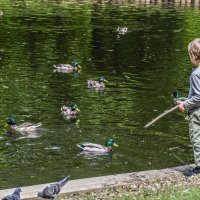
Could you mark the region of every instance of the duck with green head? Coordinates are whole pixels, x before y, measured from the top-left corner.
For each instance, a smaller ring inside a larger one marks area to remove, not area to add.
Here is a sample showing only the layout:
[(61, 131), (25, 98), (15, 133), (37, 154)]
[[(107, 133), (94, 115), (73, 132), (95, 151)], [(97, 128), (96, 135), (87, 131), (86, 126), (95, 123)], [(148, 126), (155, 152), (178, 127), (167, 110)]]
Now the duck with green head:
[(35, 133), (38, 128), (39, 127), (43, 124), (42, 123), (38, 123), (36, 124), (28, 122), (25, 122), (18, 126), (17, 124), (16, 126), (16, 122), (15, 118), (11, 117), (9, 119), (8, 118), (6, 122), (8, 126), (9, 124), (10, 126), (10, 127), (8, 131), (12, 133), (18, 132), (22, 134), (22, 135), (26, 135), (33, 134), (33, 132)]
[(98, 144), (87, 142), (83, 142), (76, 145), (80, 148), (80, 149), (84, 151), (95, 152), (100, 152), (104, 153), (111, 152), (112, 150), (112, 146), (114, 146), (118, 147), (118, 145), (112, 140), (114, 139), (108, 139), (105, 144), (105, 146)]
[(81, 67), (77, 61), (74, 61), (70, 64), (65, 64), (53, 65), (55, 69), (54, 68), (54, 72), (69, 73), (74, 72), (78, 72), (81, 68)]
[(77, 108), (79, 107), (74, 103), (70, 103), (69, 106), (65, 106), (65, 105), (61, 107), (61, 114), (64, 116), (75, 116), (81, 111)]
[(185, 97), (180, 97), (180, 95), (179, 91), (175, 90), (172, 94), (174, 98), (174, 105), (177, 105), (182, 102), (188, 99)]
[(88, 88), (93, 89), (104, 89), (105, 88), (105, 84), (103, 83), (108, 83), (108, 81), (103, 77), (105, 76), (100, 76), (98, 80), (96, 81), (92, 80), (88, 80), (87, 82), (88, 86)]

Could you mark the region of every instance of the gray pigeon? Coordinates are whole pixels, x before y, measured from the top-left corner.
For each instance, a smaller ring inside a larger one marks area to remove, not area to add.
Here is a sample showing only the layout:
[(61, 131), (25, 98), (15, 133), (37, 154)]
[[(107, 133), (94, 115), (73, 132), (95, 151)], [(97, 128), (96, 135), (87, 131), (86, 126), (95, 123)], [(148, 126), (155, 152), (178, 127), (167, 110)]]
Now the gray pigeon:
[(2, 199), (3, 200), (20, 200), (20, 193), (21, 191), (22, 193), (21, 188), (16, 188), (14, 192), (13, 193), (13, 194), (7, 196)]
[(38, 193), (38, 197), (47, 198), (52, 198), (52, 199), (56, 197), (56, 196), (60, 191), (65, 184), (69, 181), (70, 176), (65, 177), (63, 180), (62, 180), (56, 183), (52, 184), (49, 185), (51, 186), (47, 186), (43, 191)]

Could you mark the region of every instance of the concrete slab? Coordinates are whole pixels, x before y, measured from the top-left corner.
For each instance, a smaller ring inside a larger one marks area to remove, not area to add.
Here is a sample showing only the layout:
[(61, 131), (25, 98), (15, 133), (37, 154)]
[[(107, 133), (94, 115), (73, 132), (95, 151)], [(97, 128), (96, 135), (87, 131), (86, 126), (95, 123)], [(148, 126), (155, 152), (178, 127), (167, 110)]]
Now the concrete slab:
[[(119, 186), (130, 183), (137, 180), (138, 179), (135, 178), (144, 176), (147, 178), (160, 178), (172, 175), (173, 174), (182, 176), (182, 172), (192, 167), (194, 165), (187, 165), (183, 166), (158, 170), (152, 170), (148, 171), (136, 172), (121, 174), (88, 178), (73, 180), (70, 181), (64, 186), (59, 194), (59, 196), (64, 196), (68, 194), (86, 192), (91, 191), (100, 190), (106, 187), (114, 187)], [(51, 183), (46, 183), (48, 184), (35, 185), (31, 186), (21, 187), (22, 191), (21, 195), (21, 199), (37, 199), (37, 194), (38, 192), (43, 190), (46, 186), (50, 184)], [(0, 199), (10, 194), (12, 194), (15, 189), (16, 188), (9, 188), (11, 189), (0, 190)]]

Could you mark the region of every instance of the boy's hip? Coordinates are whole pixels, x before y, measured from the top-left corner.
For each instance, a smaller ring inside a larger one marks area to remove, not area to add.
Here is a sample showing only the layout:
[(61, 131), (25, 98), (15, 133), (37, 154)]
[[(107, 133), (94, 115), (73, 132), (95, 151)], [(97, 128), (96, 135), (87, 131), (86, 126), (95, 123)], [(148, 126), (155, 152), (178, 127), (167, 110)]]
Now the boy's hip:
[(188, 115), (189, 121), (193, 120), (198, 121), (200, 122), (200, 107), (195, 107), (197, 108), (193, 108), (188, 111)]

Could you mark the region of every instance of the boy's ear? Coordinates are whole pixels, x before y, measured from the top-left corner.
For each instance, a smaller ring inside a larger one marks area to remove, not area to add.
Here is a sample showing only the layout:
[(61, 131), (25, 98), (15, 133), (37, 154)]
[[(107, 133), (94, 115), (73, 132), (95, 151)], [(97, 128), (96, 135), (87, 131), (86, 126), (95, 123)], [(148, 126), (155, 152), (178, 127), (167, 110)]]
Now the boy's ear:
[(195, 60), (199, 60), (198, 59), (197, 55), (193, 54)]
[(197, 60), (197, 56), (193, 53), (190, 53), (191, 58), (195, 60)]
[(192, 53), (192, 57), (196, 60), (199, 60), (199, 57), (194, 53)]

